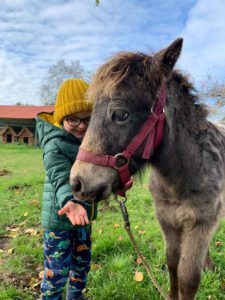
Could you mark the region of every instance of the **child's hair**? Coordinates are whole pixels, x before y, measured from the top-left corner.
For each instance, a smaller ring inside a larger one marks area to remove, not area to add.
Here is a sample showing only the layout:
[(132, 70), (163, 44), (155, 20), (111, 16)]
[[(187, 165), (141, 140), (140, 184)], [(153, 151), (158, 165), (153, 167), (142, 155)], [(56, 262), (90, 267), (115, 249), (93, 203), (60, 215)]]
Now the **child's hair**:
[(55, 106), (54, 115), (55, 121), (59, 123), (60, 124), (65, 117), (75, 113), (82, 112), (91, 112), (93, 107), (93, 102), (87, 99), (86, 96), (86, 92), (88, 88), (88, 83), (81, 79), (75, 78), (73, 79), (69, 79), (63, 82), (61, 86), (58, 91)]

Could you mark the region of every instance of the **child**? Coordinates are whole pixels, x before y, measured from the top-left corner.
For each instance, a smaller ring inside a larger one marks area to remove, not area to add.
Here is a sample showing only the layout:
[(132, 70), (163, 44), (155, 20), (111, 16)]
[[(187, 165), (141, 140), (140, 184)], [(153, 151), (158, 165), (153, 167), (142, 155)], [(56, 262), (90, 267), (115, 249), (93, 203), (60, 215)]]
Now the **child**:
[(81, 141), (87, 129), (91, 114), (93, 103), (85, 99), (85, 94), (89, 84), (80, 79), (69, 79), (62, 84), (58, 92), (56, 101), (54, 114), (46, 113), (40, 113), (37, 117), (37, 128), (40, 144), (43, 150), (43, 159), (46, 172), (46, 177), (44, 185), (42, 216), (42, 223), (44, 227), (44, 276), (41, 286), (41, 300), (61, 300), (64, 287), (68, 281), (67, 293), (66, 300), (82, 300), (87, 299), (83, 296), (82, 291), (86, 285), (86, 277), (90, 269), (91, 253), (91, 226), (90, 221), (96, 217), (97, 209), (95, 204), (86, 203), (81, 205), (74, 198), (69, 181), (70, 170), (76, 158)]

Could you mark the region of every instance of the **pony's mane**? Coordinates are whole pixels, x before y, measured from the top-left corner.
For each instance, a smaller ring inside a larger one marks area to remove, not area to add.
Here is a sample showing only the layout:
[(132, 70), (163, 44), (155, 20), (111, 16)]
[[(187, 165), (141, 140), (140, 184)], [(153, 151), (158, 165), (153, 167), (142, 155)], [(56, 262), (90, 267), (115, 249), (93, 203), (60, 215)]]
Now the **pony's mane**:
[(138, 74), (142, 76), (148, 76), (152, 69), (154, 62), (151, 56), (138, 52), (120, 52), (115, 55), (99, 68), (93, 77), (92, 82), (90, 86), (88, 95), (91, 99), (95, 99), (100, 97), (105, 94), (110, 95), (116, 86), (126, 78), (133, 74)]
[(196, 113), (195, 119), (196, 118), (197, 118), (202, 121), (206, 119), (209, 113), (208, 107), (200, 100), (196, 90), (192, 83), (190, 82), (189, 77), (187, 74), (181, 74), (183, 73), (179, 70), (174, 70), (171, 77), (171, 82), (174, 82), (179, 86), (186, 96), (187, 97), (183, 97), (181, 105), (186, 106), (186, 109), (189, 109)]
[[(121, 82), (127, 78), (132, 75), (138, 75), (145, 78), (146, 82), (149, 87), (150, 94), (152, 91), (157, 89), (159, 83), (163, 77), (163, 73), (160, 73), (159, 68), (157, 68), (157, 61), (155, 60), (153, 55), (148, 55), (138, 52), (119, 52), (111, 58), (104, 64), (99, 68), (93, 77), (88, 93), (89, 99), (100, 99), (103, 95), (107, 95), (111, 96), (112, 93), (115, 89)], [(173, 70), (171, 78), (170, 76), (169, 82), (175, 82), (185, 93), (188, 96), (186, 100), (193, 108), (197, 110), (200, 117), (205, 118), (207, 117), (208, 113), (206, 106), (200, 103), (198, 98), (196, 95), (196, 91), (192, 84), (189, 80), (187, 75), (182, 74), (181, 71)]]
[(191, 82), (190, 82), (188, 74), (183, 74), (181, 70), (176, 69), (175, 71), (174, 69), (172, 76), (172, 80), (174, 80), (185, 90), (189, 93), (191, 93), (195, 94), (196, 92), (196, 90)]

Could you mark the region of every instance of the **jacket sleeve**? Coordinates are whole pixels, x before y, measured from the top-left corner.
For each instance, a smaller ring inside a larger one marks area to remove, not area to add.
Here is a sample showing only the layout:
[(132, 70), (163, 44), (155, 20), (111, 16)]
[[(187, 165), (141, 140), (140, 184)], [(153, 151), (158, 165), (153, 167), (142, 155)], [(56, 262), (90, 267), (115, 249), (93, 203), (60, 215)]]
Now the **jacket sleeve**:
[[(58, 204), (59, 208), (61, 208), (70, 200), (74, 199), (71, 186), (70, 187), (69, 180), (70, 172), (73, 162), (56, 143), (51, 144), (51, 145), (45, 149), (43, 155), (43, 159), (45, 168), (49, 181), (53, 188), (55, 193), (55, 197)], [(75, 154), (74, 161), (75, 161), (76, 156)], [(78, 152), (78, 146), (77, 149)]]

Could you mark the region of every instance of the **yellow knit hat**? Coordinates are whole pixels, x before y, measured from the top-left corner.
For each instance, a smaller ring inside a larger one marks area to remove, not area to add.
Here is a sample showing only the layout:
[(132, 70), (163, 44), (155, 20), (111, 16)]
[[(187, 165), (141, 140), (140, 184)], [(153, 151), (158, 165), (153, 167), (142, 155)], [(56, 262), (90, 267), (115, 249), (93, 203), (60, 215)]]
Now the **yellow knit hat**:
[(93, 107), (93, 102), (89, 100), (87, 100), (85, 96), (88, 86), (88, 85), (85, 81), (81, 79), (76, 78), (74, 79), (69, 79), (63, 82), (61, 86), (58, 91), (55, 105), (54, 116), (56, 122), (61, 123), (62, 121), (65, 117), (75, 113), (82, 112), (91, 112)]

